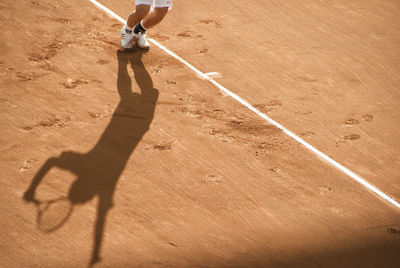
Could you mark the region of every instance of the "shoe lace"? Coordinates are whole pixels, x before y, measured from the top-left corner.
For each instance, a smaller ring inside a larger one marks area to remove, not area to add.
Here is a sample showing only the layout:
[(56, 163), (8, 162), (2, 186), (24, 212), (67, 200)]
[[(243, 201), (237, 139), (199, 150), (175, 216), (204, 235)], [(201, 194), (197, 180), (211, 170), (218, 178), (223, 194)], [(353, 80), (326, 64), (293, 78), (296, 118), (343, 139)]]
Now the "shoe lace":
[(142, 32), (140, 32), (136, 34), (135, 32), (135, 37), (138, 38), (143, 37), (141, 38), (146, 38), (146, 34)]

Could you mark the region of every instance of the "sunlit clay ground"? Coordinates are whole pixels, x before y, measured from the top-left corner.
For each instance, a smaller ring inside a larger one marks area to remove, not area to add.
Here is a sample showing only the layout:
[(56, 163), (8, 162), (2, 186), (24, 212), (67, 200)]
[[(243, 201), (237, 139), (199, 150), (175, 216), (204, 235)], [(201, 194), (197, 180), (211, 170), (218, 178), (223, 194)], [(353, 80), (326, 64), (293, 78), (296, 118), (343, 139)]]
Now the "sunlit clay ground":
[[(5, 0), (0, 3), (0, 241), (0, 267), (337, 267), (398, 267), (400, 262), (400, 209), (377, 195), (226, 94), (153, 44), (148, 52), (136, 48), (123, 52), (119, 46), (121, 23), (87, 1), (41, 0)], [(148, 31), (148, 36), (159, 42), (204, 73), (216, 72), (215, 81), (259, 110), (396, 201), (400, 201), (400, 26), (400, 4), (396, 0), (378, 1), (273, 1), (174, 0), (174, 7), (159, 25)], [(101, 0), (103, 4), (124, 19), (134, 8), (134, 1)]]

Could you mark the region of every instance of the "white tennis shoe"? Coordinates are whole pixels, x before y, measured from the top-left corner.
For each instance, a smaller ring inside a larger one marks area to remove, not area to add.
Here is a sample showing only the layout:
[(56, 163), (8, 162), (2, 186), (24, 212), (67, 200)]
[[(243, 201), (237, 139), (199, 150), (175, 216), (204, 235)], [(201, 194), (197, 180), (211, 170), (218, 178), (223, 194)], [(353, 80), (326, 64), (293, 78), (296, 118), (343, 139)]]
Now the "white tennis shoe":
[(133, 32), (127, 29), (125, 24), (120, 31), (121, 37), (121, 47), (128, 49), (132, 48), (134, 44), (133, 40), (134, 36)]
[(146, 37), (146, 34), (142, 33), (137, 33), (139, 34), (134, 34), (134, 38), (136, 39), (136, 46), (142, 49), (149, 49), (150, 47), (150, 45)]

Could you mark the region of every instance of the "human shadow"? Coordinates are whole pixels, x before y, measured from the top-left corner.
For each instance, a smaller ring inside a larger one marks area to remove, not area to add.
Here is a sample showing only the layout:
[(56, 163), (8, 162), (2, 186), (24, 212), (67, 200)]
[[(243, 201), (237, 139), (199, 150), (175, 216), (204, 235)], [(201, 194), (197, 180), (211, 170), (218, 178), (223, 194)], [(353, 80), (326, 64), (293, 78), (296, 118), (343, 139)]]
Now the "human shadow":
[[(23, 197), (25, 201), (39, 203), (35, 196), (36, 189), (49, 171), (54, 167), (70, 171), (76, 175), (76, 180), (72, 183), (67, 196), (72, 205), (84, 204), (98, 195), (98, 206), (94, 232), (94, 241), (90, 263), (92, 265), (100, 260), (100, 251), (103, 239), (104, 229), (108, 211), (113, 205), (113, 197), (115, 188), (119, 178), (125, 167), (130, 156), (144, 135), (148, 130), (154, 116), (155, 108), (159, 93), (153, 86), (153, 82), (142, 61), (143, 50), (130, 53), (117, 52), (118, 64), (118, 74), (117, 87), (121, 99), (107, 127), (93, 149), (86, 153), (70, 151), (64, 151), (57, 157), (52, 157), (47, 160), (34, 177)], [(140, 89), (140, 94), (132, 92), (132, 83), (128, 71), (129, 64), (132, 68), (135, 80)]]

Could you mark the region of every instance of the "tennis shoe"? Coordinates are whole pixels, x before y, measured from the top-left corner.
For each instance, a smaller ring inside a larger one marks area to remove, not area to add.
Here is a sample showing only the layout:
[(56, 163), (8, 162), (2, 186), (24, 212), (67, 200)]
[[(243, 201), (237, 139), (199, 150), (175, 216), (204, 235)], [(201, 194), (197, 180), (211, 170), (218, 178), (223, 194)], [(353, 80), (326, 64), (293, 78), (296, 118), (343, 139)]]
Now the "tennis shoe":
[(126, 27), (126, 25), (124, 25), (120, 32), (121, 36), (121, 47), (128, 49), (132, 48), (134, 44), (133, 39), (134, 39), (134, 35), (132, 31), (133, 30), (128, 30)]
[(135, 40), (136, 38), (136, 43), (137, 47), (141, 48), (142, 49), (149, 49), (150, 47), (150, 45), (146, 37), (146, 34), (142, 33), (137, 33), (139, 34), (134, 34)]

